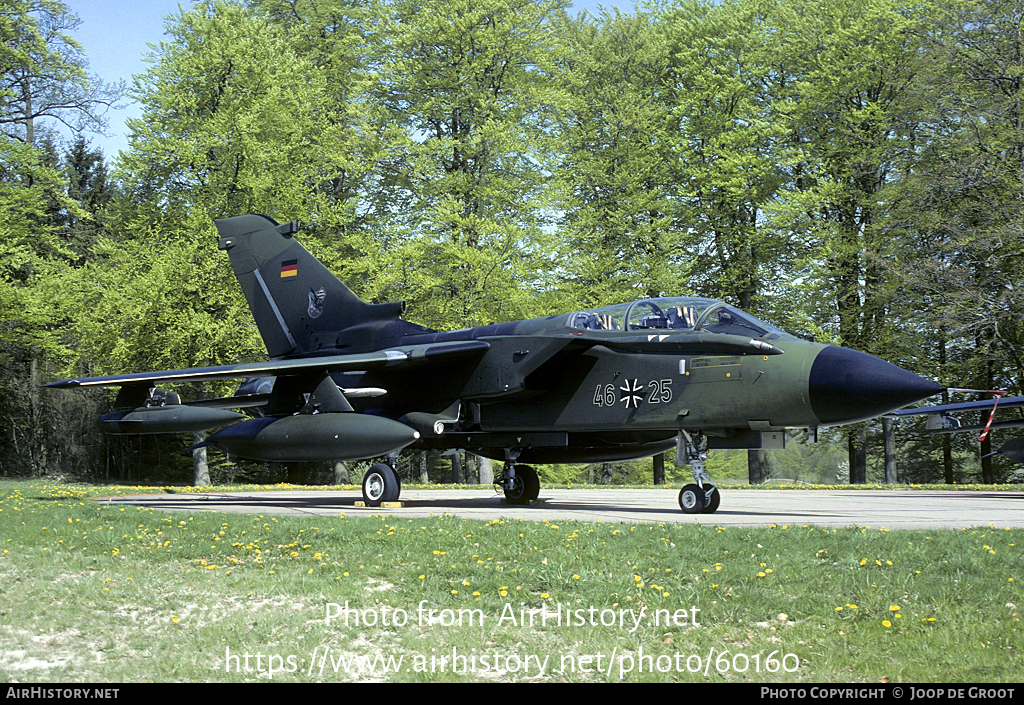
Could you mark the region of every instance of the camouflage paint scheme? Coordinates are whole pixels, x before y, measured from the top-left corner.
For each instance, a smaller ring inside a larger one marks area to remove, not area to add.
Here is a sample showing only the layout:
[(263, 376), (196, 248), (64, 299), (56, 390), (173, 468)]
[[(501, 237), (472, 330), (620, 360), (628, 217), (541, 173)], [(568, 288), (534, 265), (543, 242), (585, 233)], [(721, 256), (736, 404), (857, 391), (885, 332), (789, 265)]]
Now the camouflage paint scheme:
[[(209, 442), (239, 456), (272, 461), (317, 460), (333, 461), (393, 456), (404, 448), (457, 448), (507, 462), (499, 482), (513, 502), (536, 498), (536, 473), (524, 463), (615, 461), (652, 455), (676, 446), (681, 460), (694, 466), (699, 511), (717, 508), (718, 497), (702, 468), (706, 448), (782, 448), (786, 429), (838, 425), (869, 419), (938, 393), (944, 388), (870, 355), (796, 338), (722, 302), (689, 297), (646, 299), (604, 308), (440, 333), (401, 319), (404, 303), (369, 304), (359, 299), (296, 240), (297, 224), (280, 225), (265, 216), (248, 215), (217, 221), (220, 249), (226, 251), (268, 350), (269, 362), (65, 380), (49, 387), (121, 386), (117, 404), (142, 419), (108, 426), (110, 432), (182, 432), (208, 421), (200, 413), (229, 408), (261, 408), (262, 416), (233, 423), (210, 437)], [(167, 401), (148, 391), (158, 384), (236, 378), (245, 380), (235, 397), (183, 405), (175, 417), (144, 412)], [(372, 503), (398, 497), (397, 479), (384, 463), (363, 490)], [(680, 495), (683, 511), (694, 511), (693, 497)], [(208, 429), (232, 422), (226, 418), (209, 421)]]

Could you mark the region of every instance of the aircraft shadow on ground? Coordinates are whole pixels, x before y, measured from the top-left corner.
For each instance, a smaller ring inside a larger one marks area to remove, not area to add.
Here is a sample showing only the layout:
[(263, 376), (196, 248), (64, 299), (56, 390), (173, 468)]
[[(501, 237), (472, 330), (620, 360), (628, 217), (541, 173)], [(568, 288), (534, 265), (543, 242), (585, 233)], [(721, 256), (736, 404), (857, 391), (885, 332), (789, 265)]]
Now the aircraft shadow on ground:
[(499, 496), (464, 498), (426, 499), (419, 498), (402, 500), (404, 507), (369, 507), (355, 506), (359, 498), (350, 496), (280, 497), (257, 498), (251, 495), (192, 494), (171, 497), (157, 495), (152, 498), (109, 498), (101, 501), (108, 504), (142, 506), (163, 511), (226, 511), (238, 514), (246, 505), (252, 508), (245, 513), (258, 514), (262, 511), (285, 510), (313, 515), (319, 512), (352, 512), (351, 516), (372, 515), (410, 510), (435, 510), (449, 512), (461, 510), (484, 510), (508, 513), (528, 511), (535, 516), (547, 512), (577, 512), (582, 515), (596, 513), (646, 515), (664, 517), (668, 514), (676, 519), (688, 516), (709, 518), (716, 515), (733, 518), (742, 517), (770, 517), (784, 514), (788, 521), (805, 517), (808, 521), (842, 518), (846, 513), (829, 511), (799, 512), (791, 510), (762, 512), (720, 508), (714, 515), (685, 515), (675, 506), (640, 506), (633, 504), (588, 501), (544, 500), (531, 505), (516, 505), (503, 502)]

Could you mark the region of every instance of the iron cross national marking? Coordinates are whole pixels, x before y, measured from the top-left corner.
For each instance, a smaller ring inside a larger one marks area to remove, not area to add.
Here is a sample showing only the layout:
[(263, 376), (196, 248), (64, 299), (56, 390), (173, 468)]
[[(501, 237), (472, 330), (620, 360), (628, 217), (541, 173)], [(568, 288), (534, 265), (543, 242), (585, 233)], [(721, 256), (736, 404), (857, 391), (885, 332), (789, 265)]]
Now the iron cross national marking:
[(626, 408), (638, 408), (643, 399), (641, 392), (643, 387), (637, 379), (629, 380), (627, 379), (624, 386), (619, 387), (622, 393), (620, 396), (620, 402), (625, 401)]

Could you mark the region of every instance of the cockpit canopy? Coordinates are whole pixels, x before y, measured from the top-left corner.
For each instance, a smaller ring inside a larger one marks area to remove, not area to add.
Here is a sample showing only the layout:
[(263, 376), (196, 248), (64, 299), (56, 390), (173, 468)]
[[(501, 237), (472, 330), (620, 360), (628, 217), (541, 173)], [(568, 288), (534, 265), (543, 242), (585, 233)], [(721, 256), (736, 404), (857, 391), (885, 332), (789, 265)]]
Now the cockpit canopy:
[(783, 331), (721, 301), (692, 297), (667, 297), (661, 298), (643, 299), (628, 303), (572, 313), (566, 323), (570, 327), (591, 330), (663, 330), (696, 331), (747, 336), (767, 340), (794, 337)]

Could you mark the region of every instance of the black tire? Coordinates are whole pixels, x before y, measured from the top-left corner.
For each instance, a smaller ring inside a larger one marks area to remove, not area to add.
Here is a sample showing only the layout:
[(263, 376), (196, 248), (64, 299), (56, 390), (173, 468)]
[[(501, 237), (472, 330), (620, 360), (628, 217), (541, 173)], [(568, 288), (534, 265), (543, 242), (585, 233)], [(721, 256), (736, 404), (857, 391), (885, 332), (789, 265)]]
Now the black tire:
[(712, 514), (719, 508), (720, 502), (720, 493), (716, 486), (712, 492), (707, 504), (702, 508), (702, 513), (707, 514)]
[(681, 508), (684, 513), (691, 514), (697, 514), (702, 512), (704, 507), (703, 500), (703, 493), (697, 484), (688, 484), (681, 489), (678, 500)]
[(378, 507), (383, 503), (397, 501), (401, 490), (399, 481), (393, 469), (385, 463), (379, 463), (372, 466), (364, 476), (362, 487), (363, 498), (367, 506)]
[(524, 505), (538, 498), (540, 486), (539, 478), (535, 470), (530, 466), (523, 465), (515, 467), (515, 477), (504, 486), (504, 493), (507, 502), (511, 504)]

